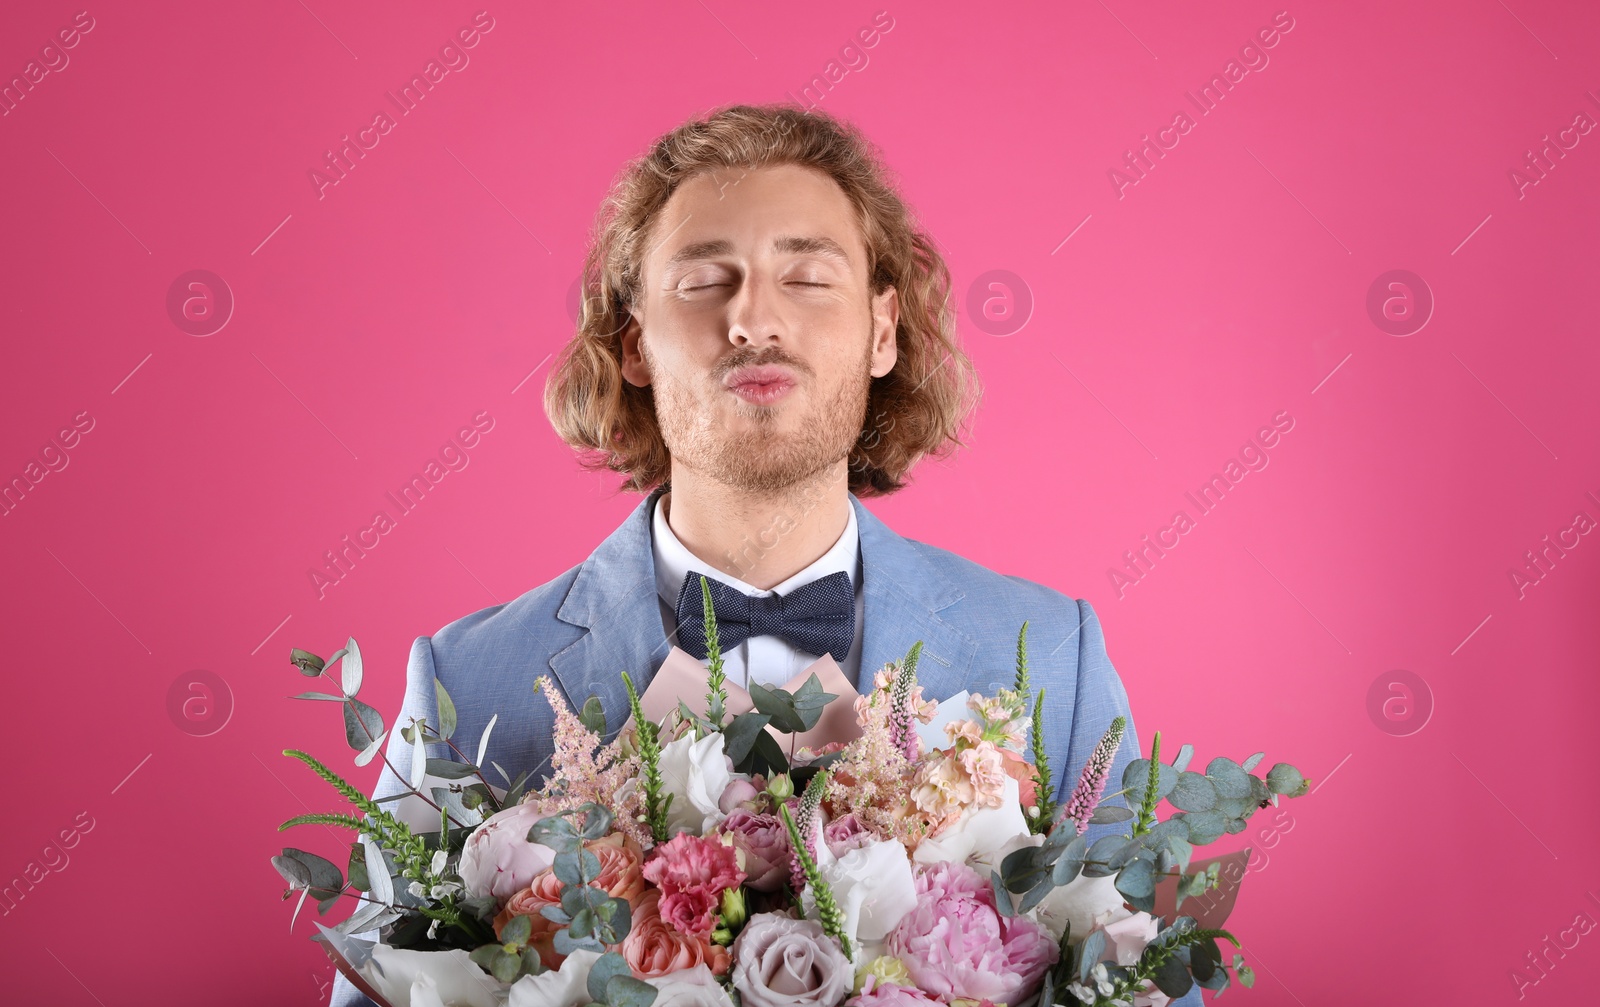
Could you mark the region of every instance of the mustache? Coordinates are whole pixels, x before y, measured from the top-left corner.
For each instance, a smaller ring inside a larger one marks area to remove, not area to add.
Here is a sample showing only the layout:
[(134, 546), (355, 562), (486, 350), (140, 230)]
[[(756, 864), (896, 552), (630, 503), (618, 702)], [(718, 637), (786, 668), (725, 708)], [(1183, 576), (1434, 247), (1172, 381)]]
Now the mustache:
[(802, 361), (776, 346), (769, 346), (760, 350), (746, 348), (736, 349), (716, 364), (711, 375), (712, 379), (719, 383), (730, 373), (744, 367), (778, 365), (785, 366), (803, 375), (812, 376), (812, 369)]

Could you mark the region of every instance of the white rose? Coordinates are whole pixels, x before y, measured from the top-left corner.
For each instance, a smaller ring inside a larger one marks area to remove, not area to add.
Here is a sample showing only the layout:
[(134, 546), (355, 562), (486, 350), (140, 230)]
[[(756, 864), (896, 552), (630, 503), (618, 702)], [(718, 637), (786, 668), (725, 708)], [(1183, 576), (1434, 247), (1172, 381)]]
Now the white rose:
[(483, 971), (464, 950), (426, 951), (393, 948), (380, 943), (372, 947), (371, 960), (363, 966), (362, 973), (375, 990), (394, 1007), (429, 1007), (441, 1001), (454, 1007), (497, 1007), (504, 986)]
[(594, 963), (601, 956), (597, 952), (580, 949), (567, 956), (559, 970), (547, 971), (538, 975), (525, 975), (511, 985), (507, 1007), (580, 1007), (591, 1002), (587, 989), (588, 977)]
[(1008, 776), (1004, 782), (1001, 803), (997, 808), (971, 806), (963, 811), (955, 824), (940, 832), (936, 837), (925, 839), (916, 847), (912, 859), (919, 863), (965, 862), (972, 858), (984, 863), (997, 862), (996, 854), (1019, 837), (1028, 835), (1028, 826), (1021, 809), (1017, 780)]
[(682, 970), (648, 981), (658, 992), (652, 1007), (732, 1007), (731, 1000), (715, 976), (706, 965), (701, 964), (689, 969)]
[(714, 732), (697, 741), (692, 733), (662, 746), (659, 763), (663, 792), (674, 795), (668, 815), (668, 834), (687, 831), (699, 836), (709, 833), (726, 817), (719, 808), (720, 797), (731, 782), (732, 774), (724, 751), (723, 734)]
[(1124, 907), (1124, 897), (1115, 888), (1115, 875), (1096, 878), (1081, 874), (1066, 885), (1053, 888), (1036, 907), (1035, 915), (1038, 922), (1048, 928), (1058, 942), (1070, 923), (1071, 944), (1077, 945), (1096, 927), (1127, 918), (1132, 914)]
[[(819, 872), (828, 884), (843, 915), (845, 933), (857, 947), (882, 941), (917, 903), (916, 886), (909, 859), (902, 843), (891, 841), (871, 841), (836, 858), (824, 843), (818, 843), (817, 860)], [(801, 897), (808, 912), (813, 904), (808, 891)]]

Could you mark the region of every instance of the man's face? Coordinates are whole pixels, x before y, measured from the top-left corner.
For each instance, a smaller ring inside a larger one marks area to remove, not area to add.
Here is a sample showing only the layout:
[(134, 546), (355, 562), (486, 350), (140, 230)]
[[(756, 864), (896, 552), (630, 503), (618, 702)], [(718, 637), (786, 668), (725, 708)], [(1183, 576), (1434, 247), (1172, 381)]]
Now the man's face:
[(896, 359), (897, 294), (891, 287), (875, 297), (869, 289), (865, 246), (847, 196), (827, 174), (793, 164), (746, 170), (741, 168), (709, 170), (683, 183), (666, 204), (655, 225), (643, 265), (641, 299), (623, 336), (623, 377), (634, 385), (652, 387), (657, 417), (675, 469), (686, 467), (712, 479), (755, 492), (783, 490), (845, 459), (862, 430), (871, 378), (889, 373)]

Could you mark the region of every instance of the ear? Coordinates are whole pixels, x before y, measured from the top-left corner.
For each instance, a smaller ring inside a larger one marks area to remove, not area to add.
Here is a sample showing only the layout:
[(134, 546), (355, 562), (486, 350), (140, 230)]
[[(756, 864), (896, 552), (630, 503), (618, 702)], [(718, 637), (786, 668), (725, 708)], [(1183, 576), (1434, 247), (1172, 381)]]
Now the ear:
[(872, 377), (882, 377), (892, 370), (897, 360), (898, 349), (896, 336), (899, 318), (897, 289), (889, 285), (883, 292), (874, 296), (872, 300), (872, 328), (871, 371)]
[(642, 328), (636, 316), (631, 315), (621, 335), (621, 356), (620, 367), (623, 378), (629, 383), (638, 387), (648, 387), (651, 383), (651, 376), (641, 348)]

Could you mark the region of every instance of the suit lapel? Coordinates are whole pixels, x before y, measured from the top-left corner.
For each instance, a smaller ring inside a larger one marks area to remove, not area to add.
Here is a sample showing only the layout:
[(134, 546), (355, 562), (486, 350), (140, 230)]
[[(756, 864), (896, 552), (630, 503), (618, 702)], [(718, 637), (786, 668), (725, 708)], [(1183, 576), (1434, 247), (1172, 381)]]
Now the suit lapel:
[(863, 692), (870, 688), (874, 672), (888, 661), (902, 659), (913, 644), (920, 640), (924, 646), (918, 668), (918, 681), (924, 688), (926, 697), (943, 700), (966, 686), (978, 648), (975, 640), (954, 625), (943, 620), (937, 613), (964, 598), (964, 592), (935, 568), (912, 543), (895, 533), (851, 495), (851, 503), (856, 509), (860, 538), (865, 600), (861, 673), (857, 688)]
[(551, 656), (549, 667), (575, 710), (591, 695), (599, 696), (606, 714), (608, 735), (620, 729), (630, 712), (620, 672), (627, 671), (642, 694), (672, 646), (663, 629), (655, 577), (650, 524), (659, 490), (649, 495), (619, 528), (608, 537), (582, 565), (556, 616), (560, 621), (589, 630), (573, 644)]

